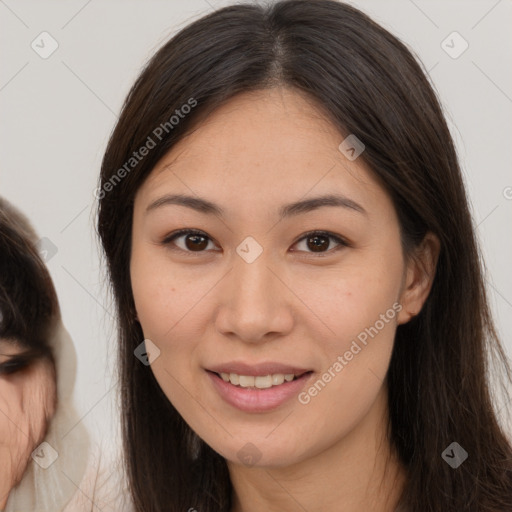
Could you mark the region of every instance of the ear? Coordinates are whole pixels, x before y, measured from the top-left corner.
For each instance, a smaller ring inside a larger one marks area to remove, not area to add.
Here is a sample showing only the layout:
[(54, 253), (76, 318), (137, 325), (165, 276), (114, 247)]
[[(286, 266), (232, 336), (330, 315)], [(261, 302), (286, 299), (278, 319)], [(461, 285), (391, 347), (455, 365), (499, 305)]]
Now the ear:
[(420, 312), (430, 292), (434, 279), (440, 248), (440, 243), (438, 237), (432, 233), (428, 232), (419, 246), (414, 250), (414, 254), (409, 257), (404, 274), (404, 280), (399, 301), (403, 307), (398, 316), (398, 324), (405, 324)]

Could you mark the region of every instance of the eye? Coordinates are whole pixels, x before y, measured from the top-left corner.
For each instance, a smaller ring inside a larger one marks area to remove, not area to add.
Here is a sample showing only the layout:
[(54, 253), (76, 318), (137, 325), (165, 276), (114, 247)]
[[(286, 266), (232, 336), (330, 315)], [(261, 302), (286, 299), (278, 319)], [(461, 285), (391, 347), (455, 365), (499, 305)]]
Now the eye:
[[(167, 237), (163, 240), (162, 244), (168, 246), (173, 250), (180, 250), (183, 252), (203, 252), (208, 246), (208, 242), (212, 240), (203, 232), (196, 230), (184, 229), (176, 232)], [(183, 238), (184, 239), (181, 244), (176, 243), (176, 241)]]
[[(332, 253), (350, 245), (344, 240), (344, 239), (328, 231), (312, 231), (303, 236), (296, 244), (305, 241), (305, 247), (311, 251), (307, 250), (305, 251), (318, 254), (322, 256), (326, 253)], [(330, 240), (334, 240), (338, 245), (332, 249), (328, 249), (330, 245)]]
[(23, 369), (28, 366), (32, 362), (32, 358), (28, 356), (21, 354), (23, 355), (17, 355), (12, 357), (4, 362), (0, 363), (0, 375), (5, 374), (3, 375), (8, 375), (14, 373)]
[[(213, 243), (209, 236), (202, 231), (190, 229), (183, 229), (171, 234), (163, 240), (162, 244), (168, 246), (173, 250), (189, 253), (198, 253), (203, 252), (208, 249), (209, 242)], [(350, 245), (346, 241), (337, 235), (327, 231), (313, 231), (308, 233), (296, 242), (294, 246), (300, 242), (304, 241), (308, 250), (304, 251), (324, 256), (320, 253), (332, 253)], [(332, 240), (338, 245), (332, 249), (329, 249)], [(179, 239), (183, 239), (178, 243)]]

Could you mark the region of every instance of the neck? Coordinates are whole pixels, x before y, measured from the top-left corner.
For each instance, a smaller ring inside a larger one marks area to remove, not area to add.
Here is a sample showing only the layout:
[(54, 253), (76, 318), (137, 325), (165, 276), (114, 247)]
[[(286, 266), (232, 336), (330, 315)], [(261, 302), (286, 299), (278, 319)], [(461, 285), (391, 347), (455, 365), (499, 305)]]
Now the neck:
[(228, 464), (234, 492), (232, 512), (257, 512), (264, 510), (271, 512), (284, 512), (318, 510), (339, 510), (345, 512), (394, 512), (405, 483), (405, 469), (392, 451), (386, 436), (387, 410), (386, 386), (383, 386), (380, 394), (365, 418), (347, 435), (333, 445), (311, 457), (286, 467), (248, 467), (230, 462)]

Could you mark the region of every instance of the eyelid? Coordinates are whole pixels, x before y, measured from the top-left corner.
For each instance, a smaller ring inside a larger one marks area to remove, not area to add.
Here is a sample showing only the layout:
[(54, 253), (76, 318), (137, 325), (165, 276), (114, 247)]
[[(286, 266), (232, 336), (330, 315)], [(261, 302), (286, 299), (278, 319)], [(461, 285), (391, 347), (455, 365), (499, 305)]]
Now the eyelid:
[[(309, 255), (313, 255), (317, 257), (324, 257), (329, 256), (343, 247), (350, 247), (351, 245), (346, 239), (332, 232), (323, 230), (312, 230), (301, 235), (292, 245), (295, 245), (303, 240), (313, 236), (324, 236), (333, 239), (338, 245), (334, 248), (324, 252), (302, 251), (291, 251), (294, 252), (304, 252)], [(165, 237), (161, 244), (167, 246), (168, 246), (173, 250), (188, 254), (192, 256), (197, 256), (208, 251), (205, 250), (201, 251), (186, 251), (172, 244), (173, 241), (181, 236), (189, 234), (202, 236), (216, 244), (215, 240), (213, 239), (203, 231), (191, 228), (185, 228), (174, 232)]]
[(292, 251), (295, 252), (303, 252), (308, 255), (313, 255), (316, 257), (326, 257), (331, 255), (339, 250), (344, 247), (350, 247), (350, 243), (345, 239), (339, 235), (325, 230), (313, 230), (304, 234), (292, 244), (295, 245), (299, 242), (310, 237), (317, 236), (322, 236), (333, 239), (338, 245), (335, 247), (324, 252), (302, 251)]
[(172, 242), (181, 236), (190, 234), (191, 235), (197, 235), (202, 236), (215, 243), (213, 239), (203, 231), (191, 228), (185, 228), (174, 232), (165, 237), (163, 241), (162, 240), (162, 245), (169, 246), (170, 249), (193, 256), (199, 255), (207, 251), (186, 251), (176, 246)]
[(29, 365), (34, 359), (34, 357), (30, 355), (22, 354), (14, 355), (4, 362), (0, 363), (0, 375), (5, 374), (11, 374), (23, 369)]

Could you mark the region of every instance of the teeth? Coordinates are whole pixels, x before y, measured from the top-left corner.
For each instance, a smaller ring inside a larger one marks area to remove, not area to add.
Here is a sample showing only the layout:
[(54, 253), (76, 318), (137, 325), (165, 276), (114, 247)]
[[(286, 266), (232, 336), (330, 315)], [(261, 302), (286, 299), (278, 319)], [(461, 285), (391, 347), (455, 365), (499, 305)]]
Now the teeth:
[(239, 384), (240, 386), (245, 388), (250, 387), (254, 387), (255, 383), (255, 377), (253, 376), (246, 376), (240, 375), (239, 378)]
[(261, 376), (247, 376), (230, 373), (221, 372), (220, 375), (225, 382), (229, 382), (235, 386), (239, 386), (244, 388), (253, 387), (260, 389), (267, 389), (273, 386), (277, 386), (283, 384), (285, 381), (290, 382), (295, 379), (295, 374), (277, 374)]
[(254, 382), (255, 387), (259, 388), (260, 389), (264, 389), (272, 387), (272, 375), (268, 375), (266, 376), (257, 376), (255, 379), (255, 384)]
[(272, 375), (272, 384), (275, 385), (279, 385), (284, 383), (285, 377), (283, 374), (274, 374), (276, 375)]

